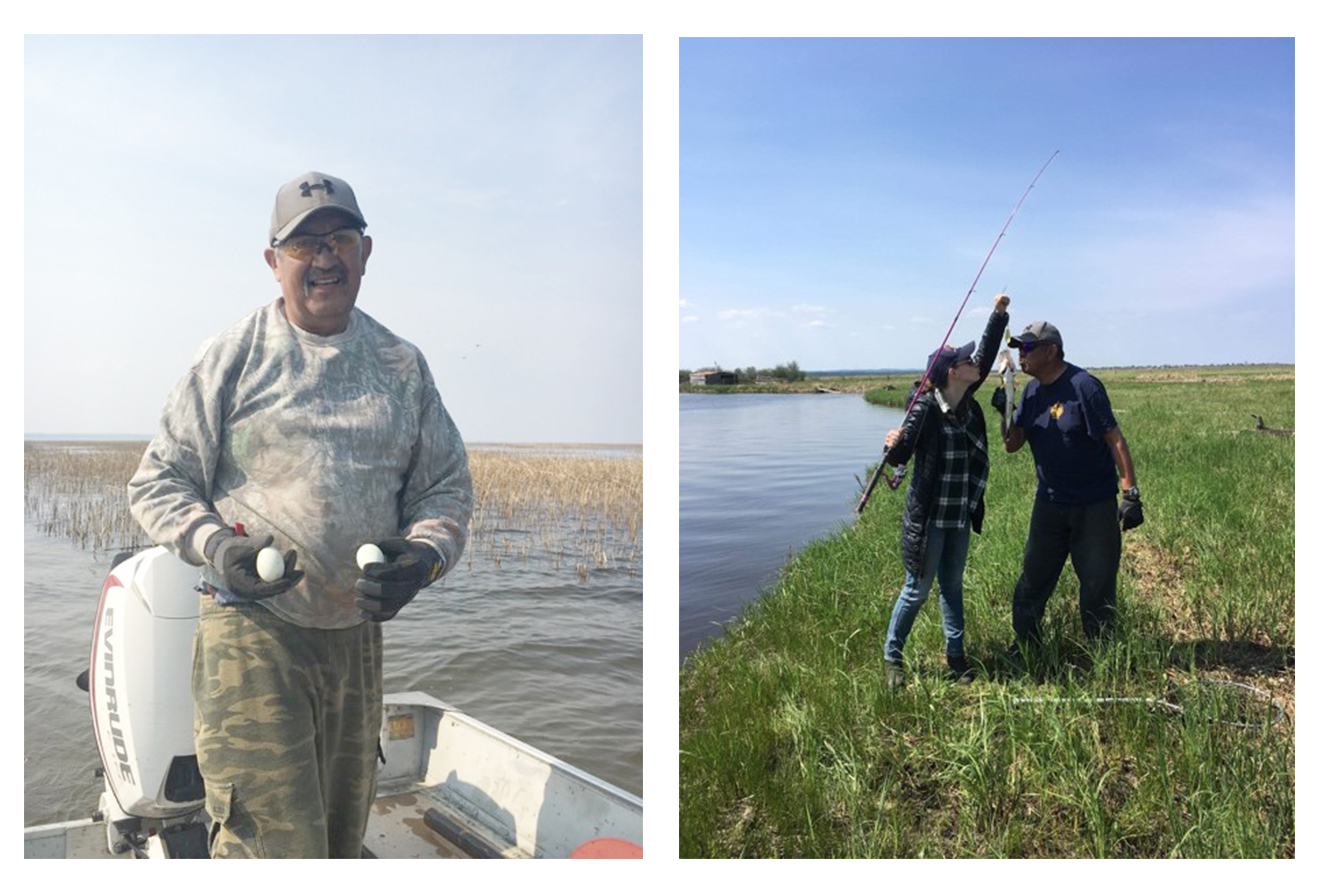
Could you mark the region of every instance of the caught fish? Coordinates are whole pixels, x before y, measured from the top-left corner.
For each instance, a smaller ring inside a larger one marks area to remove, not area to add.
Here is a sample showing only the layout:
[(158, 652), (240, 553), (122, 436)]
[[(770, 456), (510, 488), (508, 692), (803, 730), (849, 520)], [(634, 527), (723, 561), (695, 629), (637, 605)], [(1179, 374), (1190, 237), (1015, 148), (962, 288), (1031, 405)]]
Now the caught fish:
[[(1015, 404), (1015, 377), (1016, 365), (1013, 359), (1009, 348), (1005, 347), (1000, 351), (997, 367), (997, 371), (1001, 377), (1004, 390), (1006, 411), (1005, 415), (1006, 425), (1009, 429), (1014, 418)], [(1004, 336), (1003, 345), (1006, 346), (1012, 338), (1008, 327)]]

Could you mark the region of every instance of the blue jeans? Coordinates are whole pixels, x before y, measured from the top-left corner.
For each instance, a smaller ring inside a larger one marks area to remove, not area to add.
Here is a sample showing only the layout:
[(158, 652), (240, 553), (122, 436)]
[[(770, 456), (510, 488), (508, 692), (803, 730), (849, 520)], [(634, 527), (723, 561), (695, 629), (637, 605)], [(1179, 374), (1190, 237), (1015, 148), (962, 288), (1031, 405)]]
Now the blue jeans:
[(884, 658), (889, 661), (901, 661), (904, 645), (918, 612), (926, 600), (935, 576), (939, 583), (942, 623), (948, 657), (964, 657), (963, 575), (966, 563), (971, 531), (968, 526), (950, 529), (928, 525), (926, 548), (921, 574), (917, 576), (907, 571), (905, 584), (894, 606), (884, 648)]

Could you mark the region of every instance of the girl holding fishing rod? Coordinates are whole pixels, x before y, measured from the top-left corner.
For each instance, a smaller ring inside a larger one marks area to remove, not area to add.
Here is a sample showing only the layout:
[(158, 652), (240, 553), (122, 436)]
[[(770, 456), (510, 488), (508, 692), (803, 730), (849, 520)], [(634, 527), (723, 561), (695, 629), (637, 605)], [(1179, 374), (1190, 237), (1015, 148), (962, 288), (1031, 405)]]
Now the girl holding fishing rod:
[(974, 679), (964, 654), (963, 576), (972, 529), (981, 533), (989, 466), (986, 419), (974, 396), (995, 361), (1008, 319), (1008, 296), (998, 295), (976, 352), (974, 342), (955, 349), (945, 344), (930, 356), (923, 384), (900, 429), (891, 430), (886, 437), (886, 462), (897, 466), (915, 460), (904, 509), (901, 549), (907, 577), (891, 614), (884, 650), (888, 686), (895, 688), (904, 683), (903, 649), (917, 613), (926, 600), (935, 577), (939, 583), (947, 659), (952, 678), (963, 683)]

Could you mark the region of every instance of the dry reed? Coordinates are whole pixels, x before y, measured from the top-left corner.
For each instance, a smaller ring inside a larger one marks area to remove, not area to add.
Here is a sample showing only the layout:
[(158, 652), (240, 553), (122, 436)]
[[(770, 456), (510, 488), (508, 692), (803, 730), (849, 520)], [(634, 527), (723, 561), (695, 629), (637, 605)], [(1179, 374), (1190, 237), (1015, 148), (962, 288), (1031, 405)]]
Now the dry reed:
[[(525, 448), (513, 450), (478, 450), (470, 453), (470, 468), (474, 479), (475, 507), (466, 562), (495, 565), (535, 563), (572, 571), (582, 581), (595, 570), (617, 570), (636, 577), (641, 572), (642, 458), (638, 453), (616, 452), (608, 456), (597, 453)], [(25, 514), (44, 534), (68, 537), (86, 551), (147, 547), (149, 540), (128, 512), (126, 488), (146, 446), (143, 442), (25, 442)]]
[(59, 442), (25, 442), (24, 463), (25, 515), (47, 535), (67, 536), (82, 549), (96, 552), (110, 548), (147, 546), (149, 540), (129, 513), (126, 486), (146, 447), (144, 443), (120, 442), (63, 443)]
[(642, 459), (640, 455), (614, 457), (550, 453), (478, 450), (469, 455), (474, 484), (475, 504), (468, 555), (470, 566), (480, 558), (498, 564), (511, 557), (545, 556), (559, 567), (571, 563), (582, 580), (593, 570), (619, 569), (638, 576), (642, 557)]

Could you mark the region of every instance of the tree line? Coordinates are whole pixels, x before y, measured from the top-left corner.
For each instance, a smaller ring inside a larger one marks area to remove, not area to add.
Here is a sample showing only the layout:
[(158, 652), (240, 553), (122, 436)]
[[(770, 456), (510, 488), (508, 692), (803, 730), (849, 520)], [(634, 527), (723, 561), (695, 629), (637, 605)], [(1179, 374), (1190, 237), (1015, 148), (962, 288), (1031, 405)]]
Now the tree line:
[[(807, 373), (800, 368), (797, 361), (793, 360), (788, 363), (771, 368), (758, 369), (752, 365), (746, 368), (736, 368), (732, 371), (736, 376), (739, 383), (753, 383), (764, 380), (781, 380), (789, 382), (801, 381), (806, 379)], [(692, 370), (679, 369), (679, 383), (685, 383), (689, 382)], [(713, 369), (724, 371), (723, 367), (716, 365)]]

